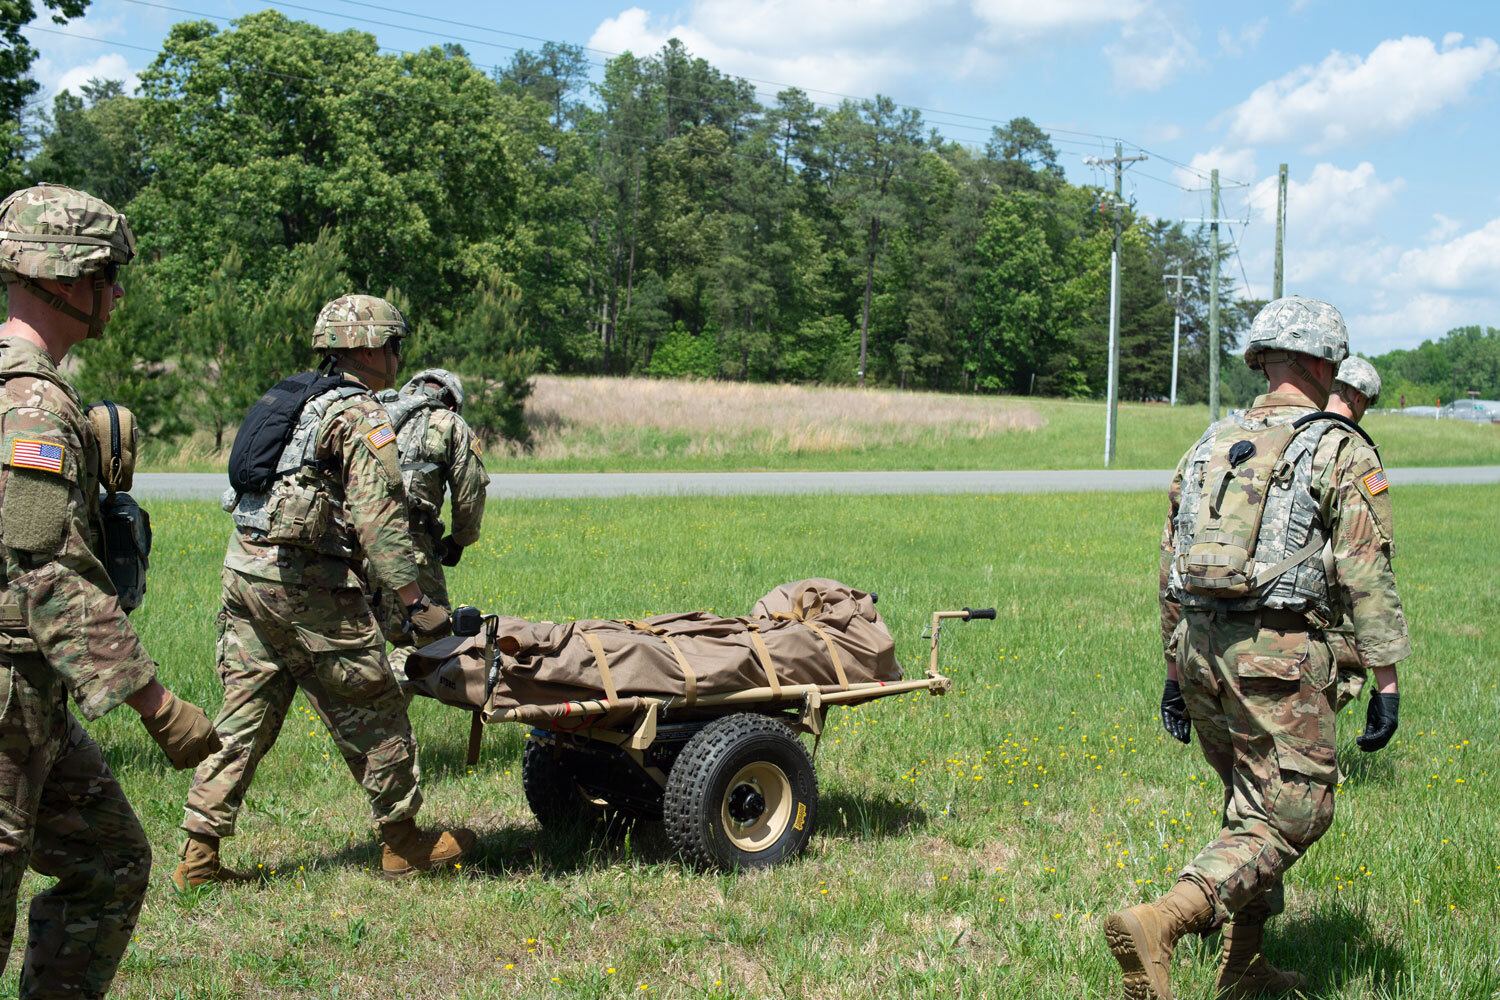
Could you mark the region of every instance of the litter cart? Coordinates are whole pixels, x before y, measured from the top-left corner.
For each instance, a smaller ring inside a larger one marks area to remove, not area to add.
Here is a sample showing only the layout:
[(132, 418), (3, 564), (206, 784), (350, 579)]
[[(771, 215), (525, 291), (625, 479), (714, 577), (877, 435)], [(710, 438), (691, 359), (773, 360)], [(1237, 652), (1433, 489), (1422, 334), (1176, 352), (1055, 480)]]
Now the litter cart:
[[(953, 682), (939, 670), (940, 637), (945, 623), (995, 618), (994, 608), (935, 612), (923, 635), (930, 643), (928, 667), (920, 678), (903, 678), (873, 596), (830, 580), (806, 580), (772, 591), (747, 618), (717, 618), (700, 613), (635, 620), (529, 623), (462, 608), (454, 613), (456, 635), (415, 652), (406, 664), (410, 689), (474, 711), (469, 751), (476, 761), (484, 724), (516, 723), (530, 727), (522, 764), (523, 794), (544, 830), (601, 821), (660, 820), (672, 844), (691, 865), (729, 869), (770, 867), (802, 851), (815, 829), (819, 794), (814, 759), (830, 708), (921, 691), (943, 696)], [(812, 753), (798, 734), (813, 736)]]

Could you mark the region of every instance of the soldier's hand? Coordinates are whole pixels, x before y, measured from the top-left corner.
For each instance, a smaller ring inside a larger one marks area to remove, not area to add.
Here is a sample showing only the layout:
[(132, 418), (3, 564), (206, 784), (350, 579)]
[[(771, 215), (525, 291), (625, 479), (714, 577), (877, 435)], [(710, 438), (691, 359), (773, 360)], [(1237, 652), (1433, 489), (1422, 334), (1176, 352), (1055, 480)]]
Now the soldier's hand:
[(434, 603), (424, 594), (420, 599), (407, 607), (407, 623), (415, 644), (419, 648), (451, 634), (451, 620), (448, 610)]
[(1185, 744), (1189, 743), (1191, 726), (1186, 704), (1177, 681), (1169, 678), (1165, 681), (1161, 704), (1161, 719), (1166, 732), (1175, 739)]
[(209, 719), (201, 708), (168, 692), (165, 700), (157, 712), (150, 716), (142, 716), (143, 724), (177, 770), (192, 768), (222, 747), (221, 741)]
[(464, 547), (456, 543), (452, 534), (442, 537), (440, 544), (442, 548), (440, 559), (441, 564), (446, 567), (456, 567), (460, 561)]
[(1356, 739), (1356, 743), (1362, 751), (1373, 752), (1384, 748), (1390, 741), (1398, 727), (1399, 693), (1375, 693), (1371, 697), (1367, 710), (1366, 728)]

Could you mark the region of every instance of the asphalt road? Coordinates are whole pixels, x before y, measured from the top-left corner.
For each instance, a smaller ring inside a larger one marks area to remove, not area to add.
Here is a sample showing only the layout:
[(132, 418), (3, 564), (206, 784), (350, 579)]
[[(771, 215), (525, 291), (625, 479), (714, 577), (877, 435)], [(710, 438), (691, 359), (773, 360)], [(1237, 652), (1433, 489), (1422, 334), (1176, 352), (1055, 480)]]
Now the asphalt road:
[[(791, 472), (706, 473), (536, 473), (491, 475), (488, 495), (492, 498), (566, 498), (695, 495), (882, 494), (957, 494), (1166, 490), (1172, 470), (1025, 470), (1013, 471)], [(228, 483), (222, 474), (138, 473), (132, 492), (136, 497), (217, 499)], [(1385, 469), (1392, 486), (1423, 484), (1471, 485), (1500, 483), (1500, 466)]]

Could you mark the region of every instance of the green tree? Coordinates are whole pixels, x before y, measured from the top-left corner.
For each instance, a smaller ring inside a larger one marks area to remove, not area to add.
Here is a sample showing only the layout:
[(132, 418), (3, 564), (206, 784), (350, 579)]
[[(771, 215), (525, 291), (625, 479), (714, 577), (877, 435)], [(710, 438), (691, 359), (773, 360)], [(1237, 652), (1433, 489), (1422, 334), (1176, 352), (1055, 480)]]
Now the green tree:
[[(4, 122), (3, 147), (0, 152), (6, 170), (14, 175), (20, 158), (26, 151), (26, 139), (23, 116), (28, 100), (38, 92), (39, 85), (30, 75), (30, 68), (38, 53), (30, 44), (22, 32), (36, 17), (38, 12), (34, 0), (0, 0), (0, 121)], [(61, 25), (73, 18), (82, 17), (91, 0), (43, 0), (44, 9), (51, 11), (51, 22)]]
[(43, 137), (38, 154), (25, 165), (30, 183), (45, 181), (64, 184), (83, 190), (122, 210), (151, 179), (142, 145), (140, 132), (146, 101), (126, 96), (122, 81), (93, 79), (82, 86), (79, 96), (65, 90), (54, 98), (50, 131)]

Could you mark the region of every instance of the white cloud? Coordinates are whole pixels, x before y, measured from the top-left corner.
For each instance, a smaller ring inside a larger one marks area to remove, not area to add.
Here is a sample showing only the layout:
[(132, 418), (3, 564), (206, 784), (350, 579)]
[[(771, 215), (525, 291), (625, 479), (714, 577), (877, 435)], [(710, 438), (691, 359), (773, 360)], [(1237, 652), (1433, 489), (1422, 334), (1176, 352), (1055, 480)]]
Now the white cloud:
[(1102, 24), (1130, 22), (1148, 9), (1143, 0), (1041, 0), (972, 0), (972, 10), (991, 30), (991, 37), (1000, 40), (1025, 40), (1062, 31), (1073, 31), (1095, 27)]
[(649, 56), (674, 36), (721, 71), (753, 80), (795, 84), (826, 100), (828, 94), (871, 94), (899, 89), (919, 101), (934, 73), (950, 79), (994, 79), (1018, 60), (1038, 55), (1040, 43), (1074, 47), (1094, 32), (1118, 27), (1121, 41), (1105, 50), (1119, 81), (1129, 87), (1155, 90), (1198, 57), (1183, 31), (1153, 8), (1156, 0), (693, 0), (663, 16), (637, 5), (601, 22), (587, 44), (599, 50)]
[[(1404, 178), (1380, 181), (1371, 162), (1362, 162), (1352, 170), (1344, 170), (1325, 162), (1317, 164), (1304, 182), (1289, 177), (1287, 201), (1287, 224), (1289, 231), (1305, 234), (1308, 240), (1316, 242), (1328, 237), (1367, 229), (1405, 186)], [(1277, 178), (1269, 177), (1255, 184), (1250, 193), (1250, 201), (1257, 218), (1274, 225), (1277, 202)]]
[(126, 94), (133, 92), (138, 83), (136, 71), (130, 68), (125, 56), (118, 53), (106, 53), (90, 62), (71, 67), (60, 74), (50, 89), (56, 92), (70, 90), (77, 95), (83, 85), (93, 79), (124, 81)]
[(1425, 291), (1491, 294), (1500, 286), (1500, 217), (1480, 228), (1430, 247), (1410, 249), (1401, 255), (1395, 277), (1402, 286)]
[(971, 33), (965, 43), (953, 44), (954, 35), (933, 30), (941, 18), (933, 16), (952, 5), (889, 1), (799, 4), (789, 0), (750, 0), (736, 5), (723, 0), (700, 0), (679, 20), (656, 19), (650, 12), (636, 6), (600, 23), (587, 45), (610, 52), (631, 51), (642, 58), (655, 53), (671, 38), (679, 38), (689, 50), (725, 73), (802, 87), (821, 99), (830, 93), (872, 94), (916, 73), (930, 60), (941, 59), (941, 65), (975, 64)]
[[(1221, 186), (1233, 183), (1252, 183), (1257, 176), (1254, 150), (1246, 148), (1234, 149), (1215, 147), (1205, 152), (1194, 155), (1189, 162), (1190, 169), (1174, 168), (1172, 174), (1174, 180), (1182, 187), (1191, 189), (1204, 188), (1209, 185), (1209, 175), (1214, 168), (1219, 169)], [(1221, 192), (1221, 207), (1224, 196)]]
[(1459, 232), (1463, 224), (1458, 220), (1446, 216), (1440, 213), (1433, 213), (1434, 225), (1423, 238), (1429, 242), (1438, 242), (1447, 240)]
[(1104, 52), (1111, 64), (1116, 84), (1128, 90), (1154, 91), (1161, 89), (1183, 70), (1201, 63), (1194, 45), (1171, 17), (1158, 11), (1152, 11), (1123, 24), (1118, 41), (1105, 47)]
[(1485, 37), (1466, 47), (1457, 33), (1444, 37), (1442, 51), (1428, 38), (1411, 36), (1381, 42), (1366, 59), (1334, 51), (1317, 66), (1305, 66), (1257, 88), (1249, 98), (1229, 111), (1231, 140), (1239, 143), (1296, 142), (1313, 152), (1351, 143), (1367, 136), (1396, 133), (1448, 106), (1464, 100), (1478, 81), (1500, 69), (1500, 45)]
[(1242, 25), (1236, 32), (1221, 26), (1218, 30), (1217, 37), (1220, 50), (1223, 54), (1231, 58), (1239, 58), (1257, 47), (1269, 23), (1269, 19), (1264, 17), (1260, 20)]
[(1389, 309), (1372, 311), (1361, 315), (1344, 314), (1350, 330), (1351, 350), (1367, 354), (1379, 354), (1397, 348), (1414, 348), (1424, 339), (1436, 339), (1455, 327), (1481, 322), (1500, 311), (1500, 302), (1493, 298), (1463, 297), (1430, 293), (1423, 293), (1404, 297)]

